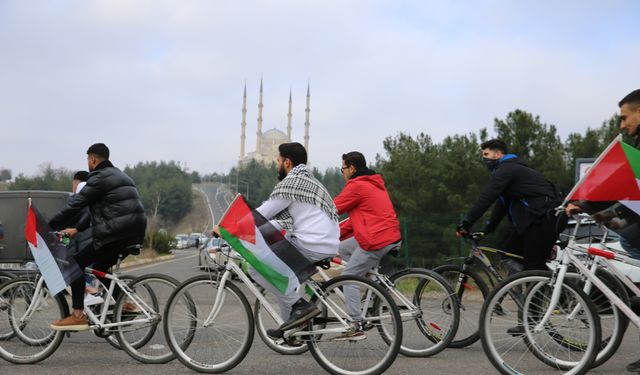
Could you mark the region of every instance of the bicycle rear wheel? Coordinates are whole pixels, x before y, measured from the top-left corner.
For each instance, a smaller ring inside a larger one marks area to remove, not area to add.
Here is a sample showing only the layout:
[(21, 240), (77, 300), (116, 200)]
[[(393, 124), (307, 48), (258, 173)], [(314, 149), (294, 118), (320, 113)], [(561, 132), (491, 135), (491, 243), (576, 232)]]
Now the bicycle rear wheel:
[(460, 312), (457, 298), (451, 287), (443, 277), (433, 271), (419, 268), (413, 268), (396, 273), (390, 277), (395, 289), (388, 292), (398, 307), (403, 323), (403, 340), (400, 349), (401, 354), (412, 357), (426, 357), (434, 355), (445, 349), (450, 343), (456, 334), (460, 318)]
[[(277, 342), (269, 337), (266, 333), (267, 329), (275, 329), (279, 326), (271, 315), (262, 306), (259, 300), (256, 299), (254, 306), (254, 315), (257, 332), (264, 343), (272, 350), (280, 354), (287, 355), (297, 355), (305, 352), (309, 349), (307, 345), (300, 345), (296, 346), (290, 345), (284, 342)], [(265, 293), (265, 297), (270, 302), (272, 306), (277, 306), (274, 298), (271, 293)]]
[[(313, 320), (310, 325), (314, 333), (308, 334), (308, 343), (309, 349), (315, 360), (327, 371), (332, 374), (371, 375), (381, 374), (391, 366), (399, 351), (403, 335), (401, 318), (397, 307), (386, 290), (376, 283), (364, 278), (349, 275), (334, 278), (324, 284), (322, 299), (315, 297), (320, 302), (318, 306), (323, 312), (322, 316)], [(359, 317), (349, 317), (344, 292), (344, 288), (355, 288), (360, 291), (361, 311)], [(344, 337), (345, 333), (353, 332), (339, 318), (353, 325), (357, 324), (365, 335), (354, 338)], [(376, 302), (378, 308), (373, 308)]]
[[(500, 373), (505, 374), (542, 372), (548, 373), (583, 374), (588, 371), (599, 349), (601, 331), (595, 306), (582, 290), (569, 283), (562, 284), (561, 298), (548, 321), (538, 333), (533, 331), (549, 306), (553, 286), (548, 285), (551, 275), (549, 271), (526, 271), (509, 277), (502, 282), (489, 294), (481, 312), (480, 325), (482, 346), (489, 360)], [(573, 349), (557, 342), (560, 334), (565, 342), (577, 343)], [(578, 315), (573, 319), (569, 314), (579, 305)]]
[[(171, 296), (164, 315), (163, 328), (170, 348), (184, 365), (195, 371), (207, 373), (218, 373), (230, 370), (241, 362), (249, 351), (254, 335), (254, 323), (251, 308), (245, 296), (234, 283), (227, 281), (223, 290), (219, 288), (218, 282), (207, 275), (202, 275), (187, 280), (177, 288)], [(216, 298), (222, 292), (218, 311), (212, 311)]]
[(3, 283), (0, 287), (0, 297), (5, 300), (4, 311), (0, 316), (0, 331), (5, 332), (9, 329), (14, 330), (15, 336), (0, 340), (0, 357), (10, 362), (18, 364), (32, 364), (43, 360), (50, 356), (58, 347), (64, 337), (64, 332), (51, 330), (50, 326), (52, 322), (66, 317), (69, 313), (67, 303), (61, 295), (52, 296), (44, 286), (39, 293), (35, 294), (36, 282), (33, 278), (19, 278)]
[(452, 348), (463, 348), (473, 344), (480, 339), (478, 323), (481, 309), (486, 297), (489, 293), (489, 289), (487, 285), (480, 275), (468, 268), (464, 271), (462, 265), (454, 264), (448, 264), (436, 268), (433, 270), (443, 276), (453, 288), (458, 300), (460, 311), (460, 321), (456, 335), (449, 345)]
[[(166, 339), (161, 328), (161, 315), (167, 305), (170, 296), (179, 285), (178, 281), (168, 276), (159, 274), (148, 274), (129, 282), (128, 287), (133, 293), (132, 298), (123, 292), (117, 299), (113, 312), (114, 321), (121, 323), (131, 322), (131, 323), (116, 327), (116, 336), (121, 347), (133, 358), (143, 363), (150, 364), (167, 363), (176, 357), (166, 343)], [(147, 319), (145, 312), (152, 314), (152, 320), (148, 322), (135, 322), (136, 320)]]

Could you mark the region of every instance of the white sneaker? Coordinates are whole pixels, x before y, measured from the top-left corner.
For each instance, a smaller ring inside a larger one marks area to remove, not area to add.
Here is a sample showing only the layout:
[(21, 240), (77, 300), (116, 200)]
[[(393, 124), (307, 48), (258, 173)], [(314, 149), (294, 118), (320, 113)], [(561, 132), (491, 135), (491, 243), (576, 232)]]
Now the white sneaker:
[(86, 294), (84, 300), (84, 304), (85, 306), (89, 306), (103, 303), (104, 301), (102, 297), (91, 295), (93, 294)]

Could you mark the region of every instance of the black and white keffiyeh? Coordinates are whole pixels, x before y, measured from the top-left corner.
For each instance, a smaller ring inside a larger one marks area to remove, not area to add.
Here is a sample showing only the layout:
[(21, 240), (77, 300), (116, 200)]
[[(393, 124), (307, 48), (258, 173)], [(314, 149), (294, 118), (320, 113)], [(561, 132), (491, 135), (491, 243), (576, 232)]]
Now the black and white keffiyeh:
[[(315, 205), (328, 215), (333, 221), (338, 222), (339, 218), (336, 207), (329, 193), (326, 189), (308, 170), (305, 164), (299, 164), (290, 171), (285, 178), (276, 185), (269, 199), (283, 199), (301, 202)], [(274, 217), (283, 228), (288, 229), (292, 229), (292, 218), (288, 210), (284, 210)]]

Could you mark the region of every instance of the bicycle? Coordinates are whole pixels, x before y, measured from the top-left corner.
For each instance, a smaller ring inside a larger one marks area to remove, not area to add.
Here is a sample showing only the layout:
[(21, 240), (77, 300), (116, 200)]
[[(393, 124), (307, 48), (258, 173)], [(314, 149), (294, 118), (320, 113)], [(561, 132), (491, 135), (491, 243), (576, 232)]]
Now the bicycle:
[[(462, 264), (447, 264), (434, 268), (435, 272), (443, 276), (452, 286), (460, 307), (460, 323), (455, 338), (450, 342), (449, 347), (454, 348), (463, 348), (473, 344), (480, 339), (478, 324), (478, 318), (484, 301), (490, 290), (494, 288), (496, 284), (502, 281), (503, 277), (486, 253), (496, 254), (514, 261), (521, 261), (523, 257), (519, 255), (489, 247), (479, 246), (479, 241), (485, 234), (481, 232), (467, 233), (464, 237), (471, 241), (471, 249), (468, 255), (462, 259)], [(474, 267), (480, 267), (481, 274), (475, 271)]]
[[(412, 268), (400, 271), (388, 276), (380, 272), (378, 265), (368, 273), (367, 277), (383, 287), (393, 299), (398, 307), (403, 323), (403, 340), (399, 350), (402, 355), (413, 357), (426, 357), (434, 355), (444, 350), (455, 336), (460, 314), (458, 302), (450, 285), (439, 275), (433, 271), (419, 268)], [(254, 307), (254, 314), (256, 318), (256, 327), (261, 338), (270, 349), (282, 354), (298, 354), (305, 351), (305, 347), (288, 346), (283, 340), (273, 340), (266, 335), (267, 328), (277, 328), (277, 322), (262, 315), (261, 301), (257, 300)], [(319, 277), (327, 283), (331, 278), (326, 271), (331, 267), (331, 263), (343, 266), (348, 262), (335, 257), (317, 267)], [(362, 305), (372, 305), (365, 298)], [(393, 249), (389, 255), (394, 256)]]
[[(173, 278), (158, 274), (145, 275), (132, 281), (87, 267), (84, 274), (95, 276), (99, 279), (107, 279), (111, 281), (108, 288), (100, 281), (100, 288), (105, 291), (102, 304), (85, 306), (84, 311), (89, 321), (89, 327), (100, 337), (115, 335), (120, 346), (133, 358), (143, 363), (165, 363), (173, 359), (173, 353), (163, 345), (164, 339), (154, 335), (161, 320), (160, 312), (162, 292), (167, 295), (167, 288), (172, 291), (179, 283)], [(62, 292), (54, 296), (50, 294), (42, 277), (38, 275), (35, 279), (27, 277), (18, 278), (0, 285), (0, 294), (7, 302), (7, 319), (2, 321), (2, 327), (11, 327), (15, 335), (13, 339), (0, 340), (0, 357), (10, 362), (18, 364), (30, 364), (40, 362), (53, 354), (62, 342), (65, 332), (52, 330), (50, 326), (52, 321), (66, 317), (69, 313), (69, 306)], [(140, 246), (136, 245), (122, 250), (118, 258), (117, 269), (125, 256), (139, 252)], [(122, 291), (115, 301), (113, 297), (116, 286)]]
[[(583, 262), (574, 252), (585, 253), (574, 242), (580, 221), (577, 221), (576, 227), (564, 250), (559, 265), (552, 271), (528, 271), (513, 276), (505, 280), (490, 293), (483, 307), (480, 319), (483, 349), (494, 367), (504, 374), (528, 370), (536, 365), (529, 360), (522, 361), (527, 352), (534, 358), (569, 374), (583, 374), (595, 365), (602, 363), (611, 356), (619, 344), (612, 344), (606, 353), (607, 345), (602, 345), (600, 320), (596, 307), (587, 294), (596, 290), (604, 296), (614, 311), (618, 311), (635, 325), (640, 327), (640, 318), (627, 306), (625, 294), (618, 296), (597, 274), (598, 266), (602, 264), (615, 275), (615, 279), (629, 287), (635, 293), (640, 293), (637, 287), (617, 270), (611, 259), (624, 260), (612, 251), (591, 247), (585, 252), (596, 259), (591, 264)], [(504, 336), (504, 327), (519, 324), (523, 327), (523, 336), (512, 339), (513, 344), (502, 344), (510, 338)], [(514, 289), (524, 291), (523, 300), (505, 303)], [(626, 327), (621, 319), (615, 319), (618, 329), (608, 342), (618, 341), (615, 335), (622, 335)], [(502, 305), (502, 317), (494, 316), (496, 304)], [(576, 278), (587, 281), (583, 286), (576, 282)], [(572, 268), (578, 272), (576, 276), (567, 272)], [(509, 352), (498, 352), (508, 345)], [(566, 324), (574, 324), (573, 329), (566, 329)], [(568, 335), (572, 337), (571, 343), (565, 339)], [(562, 342), (558, 340), (559, 336), (563, 337)]]
[[(393, 300), (382, 287), (365, 278), (348, 276), (341, 276), (322, 283), (312, 280), (305, 282), (304, 286), (320, 309), (321, 315), (285, 333), (284, 340), (290, 346), (306, 345), (314, 358), (327, 372), (334, 374), (374, 375), (383, 373), (394, 361), (399, 351), (403, 333), (400, 314)], [(244, 291), (230, 279), (235, 275), (249, 295), (253, 295), (272, 319), (279, 325), (284, 322), (273, 306), (235, 262), (227, 260), (219, 272), (194, 277), (181, 284), (171, 296), (164, 314), (163, 326), (170, 348), (184, 365), (197, 372), (218, 373), (230, 370), (239, 364), (248, 353), (255, 334), (254, 316)], [(372, 304), (362, 306), (361, 316), (356, 319), (348, 316), (343, 299), (339, 297), (344, 286), (358, 286), (361, 292)], [(340, 336), (360, 329), (367, 333), (364, 341), (351, 341)]]

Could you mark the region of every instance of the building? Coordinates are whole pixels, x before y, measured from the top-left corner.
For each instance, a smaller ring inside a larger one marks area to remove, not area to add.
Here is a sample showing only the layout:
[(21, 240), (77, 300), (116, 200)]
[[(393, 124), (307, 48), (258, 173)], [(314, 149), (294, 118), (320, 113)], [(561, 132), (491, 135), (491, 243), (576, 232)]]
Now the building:
[[(292, 94), (290, 90), (289, 96), (286, 133), (278, 129), (274, 128), (263, 132), (263, 119), (262, 115), (263, 107), (263, 83), (261, 78), (260, 86), (256, 138), (256, 147), (254, 152), (245, 153), (246, 133), (246, 122), (247, 104), (246, 83), (244, 88), (242, 112), (239, 165), (243, 165), (253, 160), (267, 164), (269, 164), (276, 161), (278, 154), (278, 146), (283, 143), (291, 142), (292, 124)], [(308, 154), (309, 150), (309, 128), (310, 124), (309, 120), (310, 110), (310, 88), (308, 84), (307, 90), (305, 116), (304, 127), (305, 125), (304, 145)]]

